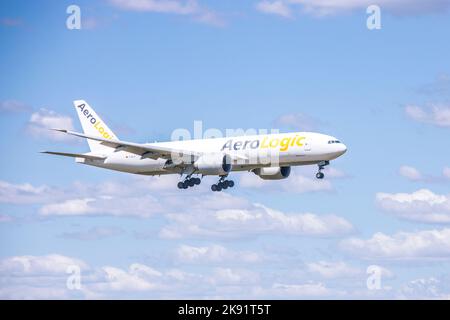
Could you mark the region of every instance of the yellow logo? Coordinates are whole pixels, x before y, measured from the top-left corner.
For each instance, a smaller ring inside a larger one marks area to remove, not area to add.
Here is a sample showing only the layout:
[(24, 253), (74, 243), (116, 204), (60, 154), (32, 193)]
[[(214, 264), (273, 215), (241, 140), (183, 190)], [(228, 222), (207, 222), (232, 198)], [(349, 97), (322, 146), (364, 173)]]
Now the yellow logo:
[(102, 122), (98, 121), (93, 125), (96, 130), (103, 136), (103, 138), (107, 139), (111, 139), (112, 137), (105, 129), (102, 125)]
[(241, 140), (235, 141), (231, 139), (226, 142), (221, 149), (222, 151), (226, 149), (238, 151), (239, 150), (272, 148), (272, 149), (279, 148), (279, 151), (285, 152), (291, 147), (302, 147), (304, 144), (301, 142), (306, 138), (298, 135), (293, 136), (289, 136), (284, 138), (277, 138), (269, 136), (264, 137), (262, 140), (257, 139), (253, 140), (247, 140), (243, 141)]
[(93, 114), (87, 109), (85, 104), (82, 104), (76, 107), (80, 109), (81, 114), (85, 116), (86, 118), (92, 125), (100, 134), (103, 138), (108, 139), (112, 139), (114, 135), (109, 134), (106, 130), (102, 125), (102, 122), (97, 120)]
[(278, 138), (274, 138), (264, 137), (261, 143), (260, 147), (261, 149), (266, 148), (272, 148), (274, 149), (279, 147), (280, 152), (281, 151), (287, 151), (290, 147), (294, 147), (295, 145), (299, 147), (303, 146), (302, 140), (306, 139), (304, 138), (306, 137), (301, 137), (297, 135), (293, 137), (287, 137), (280, 139)]

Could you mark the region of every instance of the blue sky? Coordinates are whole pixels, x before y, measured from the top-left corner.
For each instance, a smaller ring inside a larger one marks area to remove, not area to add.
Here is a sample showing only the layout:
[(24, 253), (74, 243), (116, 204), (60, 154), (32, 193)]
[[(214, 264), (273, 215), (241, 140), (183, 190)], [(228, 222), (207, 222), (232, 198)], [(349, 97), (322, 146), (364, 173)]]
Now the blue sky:
[[(450, 298), (449, 266), (450, 250), (450, 144), (448, 140), (450, 125), (449, 1), (378, 1), (381, 11), (381, 30), (369, 30), (366, 25), (368, 1), (314, 1), (310, 0), (226, 1), (107, 0), (101, 1), (2, 1), (0, 5), (0, 124), (1, 128), (0, 187), (0, 297), (5, 298), (338, 298)], [(237, 186), (223, 193), (210, 193), (209, 186), (216, 178), (207, 178), (200, 187), (181, 192), (176, 188), (177, 177), (142, 177), (77, 165), (69, 159), (40, 155), (41, 150), (88, 152), (87, 142), (48, 133), (48, 126), (64, 126), (81, 131), (71, 102), (76, 99), (86, 99), (122, 140), (143, 142), (168, 140), (175, 128), (193, 129), (194, 121), (201, 120), (204, 128), (243, 128), (317, 131), (338, 137), (348, 146), (348, 152), (329, 166), (325, 181), (314, 180), (315, 167), (296, 168), (287, 180), (265, 183), (252, 174), (232, 174)], [(66, 29), (67, 7), (72, 4), (80, 6), (82, 30)], [(69, 265), (81, 266), (81, 290), (70, 290), (66, 286)], [(373, 264), (382, 269), (380, 289), (368, 290), (366, 269)]]

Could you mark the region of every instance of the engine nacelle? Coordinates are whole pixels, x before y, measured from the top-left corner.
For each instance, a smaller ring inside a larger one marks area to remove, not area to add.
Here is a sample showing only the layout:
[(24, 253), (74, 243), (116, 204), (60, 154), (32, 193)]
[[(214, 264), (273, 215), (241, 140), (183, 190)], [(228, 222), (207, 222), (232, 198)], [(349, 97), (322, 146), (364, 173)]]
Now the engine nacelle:
[(229, 155), (221, 154), (205, 154), (199, 158), (194, 162), (194, 166), (198, 172), (204, 175), (220, 175), (218, 176), (227, 175), (231, 171), (232, 167), (231, 157)]
[(290, 174), (291, 170), (291, 166), (287, 166), (283, 167), (266, 167), (254, 169), (253, 172), (261, 178), (261, 179), (266, 180), (278, 180), (287, 178)]

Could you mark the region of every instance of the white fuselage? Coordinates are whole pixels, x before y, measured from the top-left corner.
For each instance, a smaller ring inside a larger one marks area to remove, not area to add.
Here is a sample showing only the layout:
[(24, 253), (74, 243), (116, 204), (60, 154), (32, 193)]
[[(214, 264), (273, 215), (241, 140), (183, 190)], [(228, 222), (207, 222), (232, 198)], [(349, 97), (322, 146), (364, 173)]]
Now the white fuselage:
[[(308, 165), (335, 159), (346, 152), (346, 146), (334, 137), (322, 134), (309, 132), (287, 133), (207, 139), (176, 141), (152, 143), (152, 145), (193, 152), (206, 153), (229, 154), (232, 159), (232, 171), (250, 170), (263, 167)], [(124, 151), (119, 149), (106, 155), (106, 159), (102, 160), (86, 159), (77, 158), (77, 162), (104, 168), (131, 173), (149, 175), (157, 175), (175, 173), (182, 173), (181, 167), (167, 167), (167, 160), (162, 158), (154, 159), (144, 157), (140, 155)]]

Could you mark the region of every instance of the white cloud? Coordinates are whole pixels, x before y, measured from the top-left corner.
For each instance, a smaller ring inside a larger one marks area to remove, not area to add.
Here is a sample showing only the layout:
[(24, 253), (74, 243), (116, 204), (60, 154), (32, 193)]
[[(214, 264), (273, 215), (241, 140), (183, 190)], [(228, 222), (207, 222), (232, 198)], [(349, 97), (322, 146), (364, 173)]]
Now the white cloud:
[(244, 285), (255, 284), (259, 282), (259, 274), (255, 272), (243, 269), (235, 269), (219, 267), (214, 269), (212, 274), (207, 281), (214, 285)]
[(57, 254), (48, 254), (50, 255), (38, 256), (27, 255), (23, 256), (17, 256), (6, 258), (0, 260), (0, 274), (5, 275), (5, 274), (12, 275), (46, 275), (53, 274), (66, 276), (66, 271), (69, 266), (77, 265), (81, 268), (87, 268), (86, 263), (81, 260)]
[(94, 227), (84, 231), (66, 232), (60, 235), (64, 238), (70, 239), (87, 240), (85, 241), (103, 239), (119, 235), (123, 233), (123, 229), (116, 227)]
[(270, 209), (263, 206), (257, 206), (260, 208), (269, 216), (273, 223), (278, 224), (280, 229), (282, 229), (289, 233), (298, 234), (322, 236), (333, 235), (351, 232), (353, 228), (351, 224), (343, 218), (332, 215), (327, 215), (319, 216), (311, 213), (297, 214), (293, 214), (289, 215), (279, 211)]
[(327, 261), (320, 261), (316, 262), (312, 262), (307, 264), (307, 270), (312, 273), (317, 274), (324, 278), (345, 278), (358, 276), (362, 274), (362, 271), (358, 268), (353, 267), (342, 261), (331, 262)]
[(39, 209), (39, 214), (44, 217), (67, 216), (85, 216), (89, 215), (94, 216), (106, 215), (117, 216), (124, 216), (142, 218), (147, 218), (158, 212), (164, 212), (165, 210), (156, 197), (148, 195), (147, 196), (133, 197), (126, 197), (100, 196), (96, 198), (91, 198), (71, 199), (60, 202), (46, 204)]
[(271, 288), (260, 288), (255, 290), (255, 294), (265, 297), (269, 296), (270, 297), (286, 299), (299, 298), (316, 298), (323, 297), (331, 295), (334, 292), (325, 286), (323, 283), (317, 282), (308, 282), (306, 283), (294, 284), (274, 283)]
[[(158, 270), (142, 263), (134, 263), (125, 269), (112, 266), (92, 267), (77, 259), (61, 255), (54, 254), (43, 256), (16, 256), (0, 259), (0, 299), (58, 299), (81, 298), (95, 299), (104, 298), (137, 297), (156, 298), (207, 297), (213, 293), (222, 292), (226, 294), (230, 287), (236, 288), (240, 294), (245, 295), (242, 291), (243, 287), (260, 283), (259, 273), (244, 269), (234, 269), (226, 267), (218, 267), (197, 273), (189, 273), (179, 269), (172, 269)], [(69, 290), (66, 285), (68, 277), (67, 268), (74, 265), (81, 267), (81, 290)]]
[(450, 127), (450, 107), (445, 105), (433, 104), (425, 108), (413, 105), (409, 105), (405, 107), (405, 112), (407, 116), (416, 121), (425, 123), (433, 125), (440, 127)]
[(12, 113), (23, 112), (27, 112), (31, 110), (31, 107), (22, 102), (15, 100), (6, 100), (0, 102), (0, 112)]
[(89, 216), (117, 216), (147, 218), (157, 214), (164, 217), (168, 223), (162, 227), (159, 235), (164, 238), (203, 237), (233, 238), (252, 237), (268, 232), (274, 234), (283, 234), (302, 236), (333, 237), (353, 232), (353, 226), (346, 220), (335, 215), (318, 215), (311, 213), (284, 213), (224, 192), (212, 194), (206, 181), (196, 189), (180, 192), (176, 187), (177, 177), (162, 177), (130, 178), (120, 182), (111, 181), (94, 185), (76, 183), (65, 189), (60, 188), (36, 187), (28, 184), (15, 185), (0, 181), (0, 202), (23, 204), (30, 203), (42, 204), (38, 211), (40, 217)]
[(164, 238), (203, 237), (233, 238), (257, 236), (262, 233), (267, 234), (273, 234), (322, 237), (330, 237), (344, 235), (353, 232), (353, 226), (346, 220), (340, 217), (333, 215), (318, 215), (311, 213), (287, 214), (280, 211), (274, 210), (259, 204), (248, 204), (245, 208), (237, 206), (212, 210), (192, 211), (188, 213), (181, 213), (168, 215), (169, 221), (173, 222), (161, 229), (160, 236)]
[[(0, 289), (0, 299), (17, 300), (43, 300), (48, 299), (52, 300), (65, 299), (71, 298), (67, 289), (63, 287), (58, 287), (54, 285), (47, 287), (36, 285), (32, 285), (28, 283), (24, 285), (20, 284), (14, 285), (3, 285)], [(24, 280), (29, 282), (29, 279)], [(64, 283), (63, 279), (61, 282)]]
[(139, 196), (144, 196), (150, 193), (155, 194), (160, 193), (163, 191), (170, 193), (170, 191), (179, 194), (179, 191), (176, 187), (178, 181), (180, 181), (180, 177), (176, 175), (156, 176), (152, 177), (135, 175), (137, 176), (130, 176), (125, 179), (118, 181), (104, 181), (98, 184), (88, 184), (79, 182), (76, 186), (77, 191), (87, 194), (97, 194), (103, 196), (109, 196), (113, 197), (120, 196), (126, 197)]
[(404, 299), (450, 299), (450, 283), (448, 278), (444, 277), (430, 277), (426, 278), (421, 278), (412, 280), (407, 283), (403, 285), (399, 291), (399, 298)]
[(418, 181), (423, 179), (423, 177), (421, 173), (415, 168), (410, 166), (404, 165), (405, 166), (401, 166), (399, 170), (400, 175), (410, 180), (414, 181)]
[[(209, 275), (200, 275), (188, 273), (179, 269), (158, 270), (142, 263), (133, 263), (126, 269), (110, 266), (105, 266), (94, 269), (88, 277), (87, 282), (84, 286), (83, 292), (87, 297), (92, 296), (96, 298), (123, 298), (125, 293), (127, 298), (133, 297), (158, 298), (184, 296), (192, 292), (197, 292), (197, 290), (204, 290)], [(133, 295), (140, 292), (139, 296)]]
[(26, 128), (28, 133), (34, 137), (42, 137), (47, 138), (54, 141), (80, 141), (74, 137), (60, 132), (54, 131), (48, 129), (56, 128), (70, 130), (74, 130), (72, 118), (68, 116), (60, 115), (53, 111), (42, 108), (38, 111), (33, 113), (32, 114)]
[[(0, 299), (107, 299), (130, 298), (163, 299), (179, 299), (184, 298), (199, 299), (264, 298), (269, 299), (280, 298), (285, 299), (300, 298), (341, 297), (346, 295), (345, 291), (327, 286), (336, 282), (339, 277), (345, 278), (349, 276), (348, 272), (354, 272), (351, 267), (336, 263), (330, 263), (340, 271), (332, 273), (329, 263), (319, 262), (310, 272), (318, 273), (330, 283), (314, 281), (298, 280), (288, 267), (286, 274), (280, 274), (272, 273), (268, 278), (255, 269), (233, 268), (226, 266), (205, 266), (193, 272), (175, 268), (161, 268), (157, 269), (142, 263), (133, 263), (126, 267), (107, 265), (97, 267), (91, 266), (79, 259), (57, 254), (40, 256), (16, 256), (0, 259)], [(69, 274), (66, 268), (77, 264), (81, 269), (81, 290), (69, 290), (66, 285)], [(362, 296), (358, 292), (355, 297)], [(310, 278), (310, 273), (305, 274)]]
[(297, 193), (317, 192), (324, 191), (329, 191), (333, 190), (331, 182), (325, 179), (321, 180), (314, 178), (310, 178), (293, 170), (288, 178), (281, 180), (264, 180), (252, 173), (241, 175), (239, 185), (240, 187), (249, 188), (262, 188), (267, 190), (288, 192)]
[[(46, 299), (89, 298), (105, 298), (116, 292), (131, 292), (152, 291), (163, 288), (165, 281), (168, 285), (173, 282), (172, 277), (145, 265), (137, 263), (131, 264), (127, 270), (109, 266), (97, 268), (92, 268), (83, 261), (78, 259), (57, 254), (52, 254), (41, 256), (14, 256), (0, 260), (0, 281), (2, 285), (0, 289), (0, 299)], [(70, 274), (66, 270), (74, 265), (81, 268), (81, 290), (69, 290), (66, 286), (67, 279)]]
[(340, 241), (340, 248), (344, 251), (362, 258), (369, 259), (406, 260), (418, 260), (423, 259), (438, 260), (450, 258), (450, 229), (442, 229), (440, 230), (427, 230), (415, 232), (399, 232), (391, 236), (385, 234), (380, 232), (376, 233), (370, 238), (366, 240), (358, 238), (352, 238)]
[(336, 179), (341, 178), (346, 178), (349, 176), (344, 171), (337, 169), (333, 167), (327, 166), (329, 167), (325, 167), (324, 172), (325, 176), (328, 178)]
[(234, 262), (253, 263), (261, 261), (262, 259), (259, 254), (254, 252), (240, 251), (236, 251), (230, 250), (224, 247), (219, 245), (215, 245), (198, 247), (185, 245), (181, 245), (177, 250), (176, 254), (179, 261), (186, 263), (221, 263), (228, 262), (226, 263)]
[(20, 204), (37, 203), (41, 203), (46, 201), (50, 198), (53, 198), (57, 192), (51, 188), (45, 185), (37, 187), (32, 185), (28, 183), (18, 184), (14, 184), (4, 181), (0, 181), (0, 203)]
[[(57, 254), (41, 256), (16, 256), (0, 259), (0, 299), (69, 299), (78, 298), (98, 299), (111, 298), (183, 298), (190, 297), (201, 298), (266, 297), (313, 297), (321, 296), (329, 291), (324, 285), (319, 283), (287, 284), (266, 284), (257, 271), (239, 268), (217, 267), (202, 270), (198, 273), (191, 273), (178, 269), (156, 269), (141, 263), (133, 263), (127, 269), (108, 265), (99, 267), (93, 267), (78, 259)], [(69, 290), (66, 285), (68, 277), (67, 268), (74, 265), (81, 266), (81, 290)]]
[(450, 169), (449, 167), (445, 167), (443, 170), (443, 175), (445, 178), (450, 179)]
[[(161, 202), (165, 200), (169, 201), (172, 195), (171, 191), (175, 192), (180, 191), (175, 187), (179, 177), (174, 176), (152, 177), (144, 177), (135, 176), (119, 181), (107, 181), (96, 184), (89, 184), (77, 182), (65, 189), (57, 188), (41, 187), (39, 194), (48, 194), (49, 196), (45, 198), (44, 204), (39, 210), (39, 215), (47, 217), (58, 216), (105, 215), (147, 218), (156, 213), (162, 213), (168, 210)], [(163, 191), (170, 191), (164, 194), (159, 193)], [(0, 182), (0, 196), (2, 190)], [(13, 199), (18, 197), (11, 196)], [(29, 200), (38, 200), (33, 198)]]
[(209, 10), (203, 10), (203, 11), (198, 14), (198, 15), (194, 17), (194, 20), (201, 23), (217, 27), (224, 27), (226, 24), (225, 20), (217, 13)]
[[(126, 270), (108, 266), (94, 269), (81, 260), (74, 258), (57, 254), (51, 254), (42, 256), (14, 256), (0, 260), (0, 281), (2, 285), (0, 289), (0, 298), (5, 299), (62, 299), (88, 297), (97, 298), (105, 297), (113, 291), (137, 291), (153, 290), (158, 287), (158, 280), (163, 274), (147, 266), (139, 264), (133, 264)], [(69, 274), (68, 267), (77, 266), (81, 269), (81, 290), (69, 290), (66, 285)]]
[[(52, 187), (46, 185), (34, 186), (29, 183), (22, 183), (16, 184), (0, 180), (0, 203), (6, 203), (19, 205), (30, 204), (43, 204), (39, 210), (39, 214), (46, 217), (55, 216), (86, 215), (103, 215), (148, 217), (158, 212), (165, 212), (164, 207), (159, 204), (158, 192), (170, 190), (174, 192), (180, 192), (176, 188), (177, 176), (167, 176), (165, 177), (131, 177), (123, 181), (108, 181), (97, 184), (89, 184), (76, 182), (66, 188)], [(172, 193), (168, 192), (164, 194), (164, 199), (170, 201)]]
[(441, 175), (435, 175), (423, 174), (417, 169), (415, 167), (404, 165), (399, 168), (399, 174), (404, 177), (411, 181), (418, 182), (435, 183), (448, 182), (445, 180), (450, 178), (450, 168), (444, 167), (444, 168)]
[(90, 206), (89, 207), (89, 203), (95, 201), (95, 199), (89, 198), (84, 199), (75, 199), (67, 200), (63, 202), (59, 203), (53, 203), (45, 205), (39, 210), (40, 214), (44, 216), (53, 215), (68, 215), (66, 216), (75, 215), (82, 215), (95, 212), (95, 209)]
[(27, 183), (16, 184), (0, 180), (0, 203), (20, 204), (43, 204), (39, 211), (41, 216), (92, 215), (117, 215), (144, 217), (148, 217), (157, 212), (162, 212), (166, 210), (159, 203), (158, 196), (160, 191), (168, 191), (163, 198), (169, 201), (172, 195), (171, 191), (179, 193), (176, 184), (178, 177), (174, 176), (165, 176), (163, 177), (131, 177), (121, 181), (107, 181), (97, 184), (91, 184), (76, 182), (64, 188), (60, 187), (52, 187), (45, 185), (37, 186)]
[[(332, 1), (324, 0), (289, 0), (289, 3), (299, 5), (301, 10), (305, 13), (310, 14), (317, 16), (323, 16), (344, 13), (358, 9), (365, 9), (368, 5), (373, 4), (369, 1), (363, 0), (336, 0)], [(378, 5), (381, 5), (379, 0)], [(380, 1), (384, 2), (383, 0)]]
[(185, 1), (177, 0), (110, 0), (110, 3), (117, 8), (124, 10), (142, 12), (149, 12), (192, 16), (195, 21), (215, 26), (223, 26), (224, 22), (220, 16), (216, 13), (199, 5), (197, 0), (189, 0)]
[(198, 5), (197, 1), (192, 1), (192, 0), (184, 2), (175, 0), (109, 0), (113, 5), (122, 9), (137, 11), (167, 13), (186, 15), (195, 13), (198, 9)]
[(290, 130), (295, 131), (312, 131), (317, 129), (322, 123), (321, 121), (313, 118), (305, 114), (301, 113), (291, 113), (282, 115), (275, 119), (274, 125)]
[(1, 214), (0, 212), (0, 223), (4, 223), (13, 221), (14, 219), (13, 220), (12, 216), (4, 214)]
[(388, 12), (397, 15), (413, 15), (433, 13), (439, 13), (447, 11), (450, 6), (449, 1), (437, 0), (424, 1), (418, 0), (379, 0), (375, 3), (370, 0), (290, 0), (286, 0), (293, 8), (293, 10), (298, 8), (301, 12), (315, 16), (324, 16), (342, 14), (358, 10), (365, 14), (366, 8), (370, 5), (375, 4), (381, 7), (382, 12)]
[(119, 268), (108, 266), (102, 267), (103, 273), (104, 271), (105, 281), (97, 284), (94, 284), (92, 289), (103, 291), (143, 291), (156, 289), (158, 285), (156, 281), (151, 281), (154, 276), (158, 277), (159, 273), (144, 265), (135, 264), (130, 266), (128, 271)]
[(380, 193), (376, 193), (376, 202), (382, 209), (395, 215), (398, 217), (414, 221), (417, 221), (429, 223), (450, 223), (450, 195), (438, 195), (427, 189), (421, 189), (412, 193), (396, 193), (398, 194)]
[(287, 18), (291, 17), (291, 10), (289, 6), (283, 1), (279, 0), (273, 1), (263, 0), (265, 1), (261, 1), (256, 4), (256, 9), (262, 13), (278, 15)]

